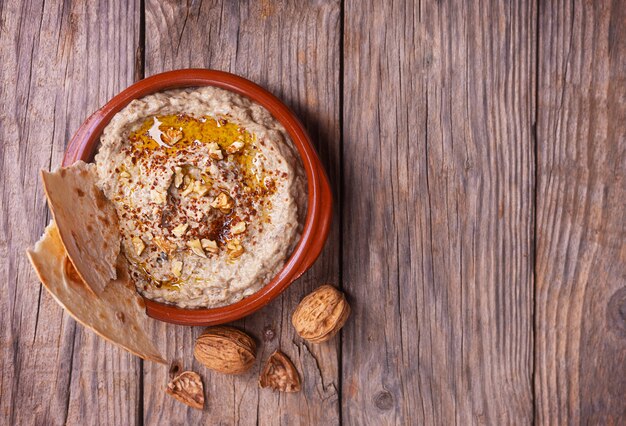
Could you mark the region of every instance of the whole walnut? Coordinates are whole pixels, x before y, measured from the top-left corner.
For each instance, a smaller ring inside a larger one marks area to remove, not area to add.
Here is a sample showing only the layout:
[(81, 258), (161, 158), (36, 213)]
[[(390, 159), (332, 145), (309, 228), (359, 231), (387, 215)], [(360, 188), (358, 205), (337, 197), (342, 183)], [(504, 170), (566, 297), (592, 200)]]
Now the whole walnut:
[(322, 285), (303, 299), (294, 312), (292, 318), (292, 323), (299, 336), (308, 341), (314, 343), (318, 343), (326, 341), (332, 338), (343, 326), (347, 320), (350, 314), (350, 307), (343, 293), (331, 285)]
[(253, 339), (244, 332), (229, 326), (215, 326), (207, 328), (198, 338), (194, 349), (194, 355), (196, 359), (206, 367), (225, 374), (240, 374), (245, 372), (253, 366), (256, 358), (256, 345)]

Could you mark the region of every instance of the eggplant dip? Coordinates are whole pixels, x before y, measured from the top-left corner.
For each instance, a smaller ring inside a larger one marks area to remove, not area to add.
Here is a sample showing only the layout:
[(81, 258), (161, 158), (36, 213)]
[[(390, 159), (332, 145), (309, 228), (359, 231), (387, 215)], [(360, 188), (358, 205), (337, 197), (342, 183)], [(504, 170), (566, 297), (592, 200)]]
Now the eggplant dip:
[(235, 93), (212, 87), (164, 91), (133, 101), (116, 115), (104, 130), (95, 160), (98, 174), (98, 185), (114, 204), (119, 220), (123, 252), (130, 264), (130, 271), (138, 291), (147, 298), (185, 308), (217, 307), (234, 303), (257, 291), (278, 273), (298, 241), (306, 210), (306, 177), (297, 151), (285, 130), (265, 108)]

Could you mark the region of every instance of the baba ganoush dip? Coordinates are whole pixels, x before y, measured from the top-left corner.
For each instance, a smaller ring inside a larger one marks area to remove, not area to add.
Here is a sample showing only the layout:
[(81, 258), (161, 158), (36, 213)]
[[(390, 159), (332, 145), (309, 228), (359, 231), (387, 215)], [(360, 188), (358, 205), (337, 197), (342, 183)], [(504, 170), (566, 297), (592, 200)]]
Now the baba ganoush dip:
[(95, 161), (98, 173), (98, 184), (115, 206), (119, 218), (123, 252), (127, 259), (138, 291), (147, 298), (185, 308), (216, 307), (234, 303), (260, 289), (279, 271), (297, 243), (306, 211), (306, 177), (297, 151), (285, 130), (265, 108), (235, 93), (214, 87), (163, 91), (134, 101), (114, 116), (103, 132)]

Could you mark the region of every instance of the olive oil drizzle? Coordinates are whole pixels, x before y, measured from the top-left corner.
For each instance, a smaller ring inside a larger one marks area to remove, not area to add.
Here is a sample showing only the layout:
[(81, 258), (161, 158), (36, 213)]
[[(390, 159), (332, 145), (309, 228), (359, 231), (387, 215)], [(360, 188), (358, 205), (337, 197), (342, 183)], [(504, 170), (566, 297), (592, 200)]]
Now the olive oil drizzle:
[(170, 128), (182, 130), (183, 134), (181, 140), (169, 148), (162, 147), (147, 133), (153, 124), (154, 117), (148, 118), (138, 129), (131, 133), (129, 138), (134, 144), (135, 149), (145, 149), (149, 150), (164, 149), (170, 154), (192, 145), (196, 140), (204, 143), (215, 142), (223, 149), (227, 149), (234, 141), (241, 141), (248, 145), (254, 141), (254, 136), (248, 131), (234, 123), (222, 118), (218, 119), (208, 116), (198, 118), (185, 114), (155, 116), (160, 123), (159, 128), (163, 133)]
[[(255, 170), (254, 161), (258, 151), (255, 146), (256, 136), (244, 128), (224, 118), (216, 118), (209, 116), (204, 116), (199, 118), (186, 114), (154, 116), (147, 118), (140, 127), (129, 135), (133, 153), (139, 157), (143, 155), (150, 155), (154, 151), (162, 151), (170, 155), (182, 150), (192, 148), (194, 144), (200, 144), (217, 143), (223, 152), (225, 161), (236, 161), (240, 167), (244, 183), (253, 189), (268, 190), (265, 179), (266, 175), (262, 170)], [(158, 127), (161, 132), (166, 132), (169, 128), (182, 131), (182, 136), (180, 140), (168, 147), (158, 143), (150, 136), (149, 131), (153, 125), (155, 117), (160, 123)], [(229, 155), (227, 151), (234, 142), (243, 142), (245, 146), (234, 155)]]
[[(203, 116), (199, 118), (186, 114), (174, 114), (148, 117), (135, 131), (131, 132), (129, 136), (131, 156), (137, 159), (148, 158), (157, 152), (173, 155), (180, 151), (187, 150), (193, 150), (195, 145), (216, 143), (222, 151), (224, 162), (236, 162), (237, 166), (230, 170), (237, 170), (243, 186), (248, 188), (248, 193), (259, 200), (275, 192), (275, 186), (272, 179), (266, 179), (267, 174), (254, 163), (258, 151), (255, 145), (257, 136), (225, 118), (216, 118), (209, 116)], [(169, 290), (179, 290), (184, 283), (178, 276), (168, 280), (158, 280), (149, 272), (147, 267), (138, 258), (134, 263), (152, 286)], [(153, 139), (155, 122), (158, 128), (162, 135), (169, 131), (179, 132), (180, 137), (171, 143), (165, 137), (158, 142)], [(234, 142), (242, 142), (244, 147), (229, 155), (228, 149)], [(126, 170), (120, 169), (118, 173), (122, 173)], [(208, 183), (202, 175), (204, 183)]]

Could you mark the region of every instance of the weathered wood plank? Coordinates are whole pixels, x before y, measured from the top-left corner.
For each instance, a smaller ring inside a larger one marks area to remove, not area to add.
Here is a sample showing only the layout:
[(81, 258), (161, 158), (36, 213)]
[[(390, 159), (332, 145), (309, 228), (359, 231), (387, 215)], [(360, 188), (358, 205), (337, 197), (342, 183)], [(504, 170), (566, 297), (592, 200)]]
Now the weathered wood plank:
[[(210, 1), (185, 3), (148, 0), (146, 4), (146, 76), (176, 68), (201, 67), (230, 71), (258, 82), (281, 98), (296, 111), (313, 137), (336, 190), (340, 181), (339, 166), (340, 141), (339, 122), (339, 67), (340, 55), (339, 1), (222, 2)], [(288, 289), (284, 295), (259, 312), (236, 324), (257, 338), (259, 345), (259, 360), (252, 372), (238, 377), (228, 377), (212, 373), (193, 360), (192, 351), (195, 338), (202, 330), (161, 324), (154, 331), (170, 356), (186, 368), (193, 368), (204, 376), (207, 396), (207, 408), (202, 413), (186, 408), (165, 394), (162, 389), (167, 381), (167, 371), (159, 366), (145, 365), (144, 392), (144, 415), (146, 424), (157, 424), (166, 417), (171, 424), (194, 424), (202, 422), (216, 424), (336, 424), (339, 417), (337, 340), (314, 347), (308, 347), (296, 338), (290, 322), (291, 313), (302, 296), (323, 282), (337, 283), (339, 279), (339, 259), (338, 224), (336, 220), (324, 253), (310, 272)], [(277, 346), (289, 355), (303, 375), (305, 387), (301, 393), (280, 395), (258, 388), (257, 380), (261, 364)], [(276, 337), (269, 342), (262, 339), (266, 328), (272, 329)]]
[(0, 295), (0, 322), (2, 326), (0, 424), (94, 424), (98, 421), (104, 424), (131, 424), (137, 419), (139, 364), (135, 358), (105, 342), (76, 324), (41, 287), (25, 256), (25, 248), (37, 240), (49, 218), (38, 175), (40, 169), (55, 168), (60, 164), (66, 142), (85, 117), (119, 90), (132, 82), (137, 41), (138, 2), (101, 2), (90, 7), (81, 2), (41, 1), (3, 2), (0, 8), (0, 49), (2, 60), (0, 71), (0, 172), (2, 176), (0, 222), (0, 275), (4, 288)]
[(352, 297), (354, 316), (343, 331), (343, 419), (351, 424), (507, 424), (532, 421), (533, 195), (533, 142), (535, 51), (536, 17), (533, 2), (347, 1), (345, 7), (343, 247), (344, 286)]
[(536, 373), (535, 377), (536, 417), (539, 424), (623, 424), (626, 419), (626, 249), (626, 31), (626, 4), (618, 1), (599, 1), (582, 4), (560, 1), (541, 3), (539, 11), (539, 76), (537, 132), (538, 136), (536, 307)]

